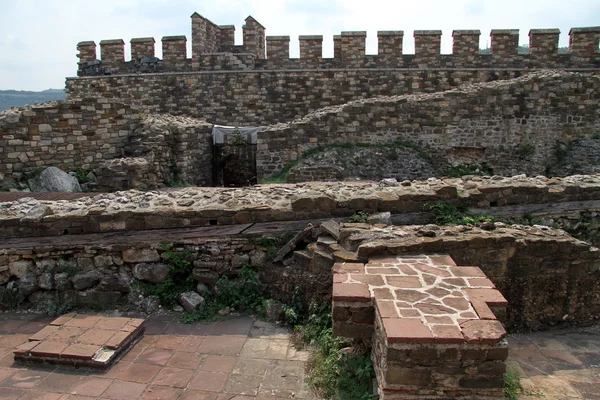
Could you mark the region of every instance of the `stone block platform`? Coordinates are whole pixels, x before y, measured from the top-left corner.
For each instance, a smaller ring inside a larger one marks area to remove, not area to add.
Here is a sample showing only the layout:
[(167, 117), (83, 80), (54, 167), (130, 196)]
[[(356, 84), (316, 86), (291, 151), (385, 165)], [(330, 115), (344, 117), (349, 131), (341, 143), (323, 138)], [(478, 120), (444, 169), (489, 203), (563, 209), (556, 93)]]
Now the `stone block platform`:
[(144, 335), (144, 320), (135, 318), (113, 317), (105, 317), (72, 313), (60, 317), (56, 319), (29, 338), (27, 342), (22, 344), (13, 352), (15, 361), (31, 363), (40, 363), (66, 365), (99, 369), (107, 369), (122, 355), (126, 352)]
[(500, 320), (504, 317), (507, 301), (478, 267), (456, 265), (449, 255), (406, 255), (370, 258), (368, 263), (339, 263), (334, 265), (333, 303), (334, 334), (354, 339), (372, 340), (373, 355), (381, 399), (432, 398), (464, 398), (468, 397), (487, 398), (503, 397), (505, 361), (508, 356), (508, 345), (504, 338), (506, 333)]

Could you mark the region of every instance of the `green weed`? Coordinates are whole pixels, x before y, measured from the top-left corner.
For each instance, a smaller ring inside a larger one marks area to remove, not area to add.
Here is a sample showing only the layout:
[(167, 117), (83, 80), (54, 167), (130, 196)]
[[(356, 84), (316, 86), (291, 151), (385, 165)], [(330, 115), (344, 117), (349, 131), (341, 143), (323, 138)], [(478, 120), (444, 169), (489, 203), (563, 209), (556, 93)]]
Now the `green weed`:
[(485, 222), (493, 222), (495, 221), (493, 217), (484, 215), (465, 215), (469, 208), (467, 205), (461, 202), (457, 204), (447, 201), (440, 201), (440, 202), (424, 204), (424, 210), (431, 212), (434, 216), (434, 222), (439, 225), (474, 225)]
[(0, 310), (13, 310), (18, 308), (20, 304), (24, 301), (24, 297), (16, 290), (10, 290), (6, 288), (0, 288)]
[(349, 223), (366, 223), (368, 222), (369, 214), (361, 211), (359, 211), (347, 219), (349, 220), (346, 221)]

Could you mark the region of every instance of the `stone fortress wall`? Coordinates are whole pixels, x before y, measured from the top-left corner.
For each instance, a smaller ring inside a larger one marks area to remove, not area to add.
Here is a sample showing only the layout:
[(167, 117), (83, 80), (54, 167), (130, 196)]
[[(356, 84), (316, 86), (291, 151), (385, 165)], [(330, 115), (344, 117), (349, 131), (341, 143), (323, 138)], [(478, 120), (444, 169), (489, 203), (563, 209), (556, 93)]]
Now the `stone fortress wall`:
[[(300, 36), (300, 58), (289, 58), (290, 36), (265, 36), (265, 28), (252, 17), (248, 17), (243, 28), (244, 45), (234, 45), (234, 25), (218, 26), (196, 13), (192, 17), (192, 55), (188, 59), (185, 36), (162, 37), (163, 59), (154, 61), (144, 67), (142, 62), (155, 55), (154, 38), (137, 38), (131, 40), (131, 61), (125, 61), (124, 40), (104, 40), (100, 42), (101, 60), (97, 60), (96, 44), (91, 41), (79, 42), (79, 78), (67, 78), (66, 87), (70, 97), (98, 96), (120, 99), (143, 106), (148, 112), (178, 114), (202, 118), (213, 123), (240, 125), (267, 125), (299, 118), (320, 108), (369, 97), (445, 91), (465, 84), (514, 78), (532, 70), (549, 69), (587, 71), (600, 69), (600, 27), (570, 29), (569, 54), (558, 54), (559, 29), (534, 29), (529, 32), (530, 52), (525, 55), (518, 54), (519, 30), (491, 30), (491, 54), (479, 54), (479, 30), (454, 30), (453, 35), (453, 54), (440, 55), (441, 31), (414, 31), (415, 54), (403, 54), (404, 31), (378, 31), (378, 55), (365, 55), (366, 32), (344, 32), (334, 37), (334, 58), (322, 58), (322, 36)], [(95, 63), (99, 66), (91, 72), (85, 68), (88, 63)]]

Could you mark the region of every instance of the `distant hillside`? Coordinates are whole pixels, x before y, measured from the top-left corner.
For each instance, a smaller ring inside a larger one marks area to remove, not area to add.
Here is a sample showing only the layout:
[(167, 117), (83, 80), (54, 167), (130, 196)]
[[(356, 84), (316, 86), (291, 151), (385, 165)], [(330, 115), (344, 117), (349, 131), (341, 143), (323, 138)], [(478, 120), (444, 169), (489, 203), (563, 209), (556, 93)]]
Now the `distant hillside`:
[(64, 99), (67, 97), (63, 89), (50, 89), (38, 92), (30, 91), (6, 90), (0, 90), (0, 111), (7, 110), (14, 106), (19, 107), (25, 105), (31, 105), (35, 102), (42, 103), (47, 101)]

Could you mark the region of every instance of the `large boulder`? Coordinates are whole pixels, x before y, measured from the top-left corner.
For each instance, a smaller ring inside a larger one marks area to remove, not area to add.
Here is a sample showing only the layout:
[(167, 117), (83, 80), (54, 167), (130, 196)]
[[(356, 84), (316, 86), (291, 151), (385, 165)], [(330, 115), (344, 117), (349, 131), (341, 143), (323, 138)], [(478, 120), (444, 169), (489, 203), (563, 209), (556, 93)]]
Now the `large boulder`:
[(47, 167), (38, 177), (30, 179), (28, 182), (30, 189), (34, 192), (82, 192), (81, 188), (77, 179), (56, 167)]
[(170, 268), (168, 265), (161, 263), (139, 263), (134, 266), (133, 271), (133, 275), (136, 279), (150, 282), (155, 283), (160, 283), (164, 281), (168, 277), (170, 272)]

